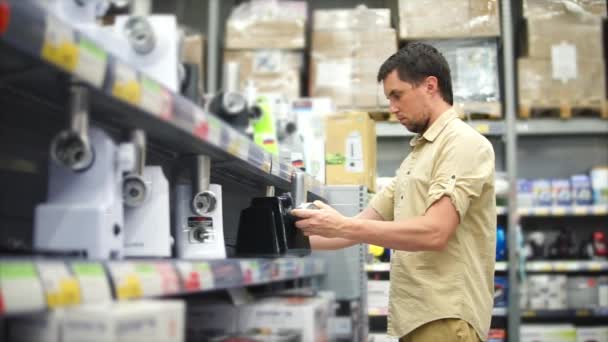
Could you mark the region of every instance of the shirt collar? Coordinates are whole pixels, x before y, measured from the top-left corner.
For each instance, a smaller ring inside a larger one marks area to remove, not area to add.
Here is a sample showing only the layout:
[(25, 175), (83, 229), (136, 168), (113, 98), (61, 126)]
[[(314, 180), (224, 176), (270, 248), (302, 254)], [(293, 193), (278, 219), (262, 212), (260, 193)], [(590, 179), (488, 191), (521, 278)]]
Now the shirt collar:
[(413, 137), (410, 141), (410, 145), (414, 146), (423, 139), (429, 142), (433, 142), (441, 132), (442, 132), (449, 122), (458, 117), (456, 112), (452, 106), (451, 108), (442, 113), (437, 119), (422, 135), (418, 134)]

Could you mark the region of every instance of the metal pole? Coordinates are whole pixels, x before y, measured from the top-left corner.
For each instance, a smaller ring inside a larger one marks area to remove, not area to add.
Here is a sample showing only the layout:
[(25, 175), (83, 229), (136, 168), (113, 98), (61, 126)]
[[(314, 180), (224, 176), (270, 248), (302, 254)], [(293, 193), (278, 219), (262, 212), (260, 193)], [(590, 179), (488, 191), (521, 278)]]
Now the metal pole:
[(514, 42), (512, 4), (510, 0), (502, 0), (502, 36), (505, 91), (505, 117), (506, 167), (510, 186), (508, 202), (508, 268), (509, 290), (508, 296), (509, 300), (508, 307), (508, 341), (513, 342), (518, 342), (520, 335), (520, 322), (521, 318), (519, 304), (519, 281), (518, 277), (519, 269), (519, 248), (518, 244), (519, 220), (517, 213), (517, 141), (516, 128), (515, 69)]
[(207, 79), (207, 92), (212, 94), (216, 92), (218, 88), (217, 81), (218, 69), (219, 65), (218, 61), (219, 51), (219, 9), (219, 0), (208, 0), (208, 28), (207, 32), (208, 36), (207, 53), (207, 71), (206, 75)]

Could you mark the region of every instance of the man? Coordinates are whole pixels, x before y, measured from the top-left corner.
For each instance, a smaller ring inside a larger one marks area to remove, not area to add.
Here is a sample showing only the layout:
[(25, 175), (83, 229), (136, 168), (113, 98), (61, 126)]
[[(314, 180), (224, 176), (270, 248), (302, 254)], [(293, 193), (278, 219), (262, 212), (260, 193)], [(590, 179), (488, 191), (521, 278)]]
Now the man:
[(454, 108), (449, 66), (443, 56), (433, 47), (422, 43), (411, 43), (386, 60), (380, 68), (377, 80), (383, 82), (384, 93), (390, 102), (390, 110), (408, 130), (417, 134), (410, 142), (412, 150), (400, 167), (390, 185), (374, 197), (367, 208), (354, 218), (345, 217), (321, 201), (314, 202), (321, 210), (294, 210), (294, 214), (300, 218), (296, 225), (310, 236), (313, 249), (334, 249), (347, 247), (359, 243), (367, 243), (393, 249), (390, 276), (391, 283), (389, 304), (388, 331), (390, 335), (401, 337), (400, 341), (419, 342), (479, 341), (486, 340), (492, 314), (496, 227), (494, 180), (494, 151), (488, 140), (458, 118)]

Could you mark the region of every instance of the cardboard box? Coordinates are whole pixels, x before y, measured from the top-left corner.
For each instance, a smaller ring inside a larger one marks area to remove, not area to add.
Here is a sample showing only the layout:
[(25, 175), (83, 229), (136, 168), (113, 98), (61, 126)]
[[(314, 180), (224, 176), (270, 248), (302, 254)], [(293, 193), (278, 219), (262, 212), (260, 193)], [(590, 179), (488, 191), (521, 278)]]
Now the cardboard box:
[[(500, 36), (499, 4), (497, 0), (399, 0), (398, 4), (399, 20), (399, 38), (404, 39), (413, 39), (473, 37), (489, 37)], [(439, 8), (442, 10), (428, 10), (431, 8)]]
[(370, 189), (375, 189), (376, 171), (376, 141), (375, 122), (369, 117), (368, 113), (358, 112), (346, 112), (332, 115), (326, 118), (326, 141), (325, 145), (326, 153), (326, 185), (363, 185)]
[(576, 342), (608, 342), (608, 327), (604, 326), (597, 326), (595, 327), (577, 327), (577, 337)]
[(328, 300), (323, 298), (314, 297), (312, 298), (269, 298), (250, 305), (245, 305), (239, 314), (239, 331), (248, 331), (252, 329), (260, 329), (272, 332), (276, 332), (282, 329), (299, 330), (301, 337), (300, 341), (323, 342), (328, 341), (328, 328), (327, 323), (329, 315), (328, 308)]
[(201, 341), (210, 339), (214, 337), (233, 334), (238, 332), (238, 307), (230, 303), (224, 303), (205, 301), (189, 301), (187, 306), (186, 321), (186, 335), (188, 341)]
[(313, 31), (313, 36), (310, 71), (310, 95), (317, 97), (331, 97), (338, 108), (357, 108), (370, 107), (374, 108), (387, 104), (379, 83), (376, 79), (378, 71), (383, 62), (397, 50), (396, 32), (392, 29), (378, 29), (374, 30)]
[(86, 305), (67, 310), (64, 315), (63, 326), (63, 342), (184, 342), (184, 317), (185, 307), (183, 301), (175, 300), (143, 300), (134, 302), (117, 302), (95, 305)]
[(303, 58), (302, 53), (292, 51), (280, 50), (234, 50), (224, 52), (224, 64), (231, 62), (235, 62), (239, 64), (239, 90), (244, 91), (248, 82), (252, 81), (258, 94), (274, 94), (286, 97), (288, 99), (294, 99), (300, 97), (301, 72), (303, 64)]
[(371, 309), (388, 310), (389, 304), (390, 281), (386, 280), (368, 280), (367, 285), (368, 308)]
[(585, 59), (577, 58), (573, 61), (561, 59), (555, 63), (548, 59), (519, 58), (518, 63), (518, 88), (520, 104), (532, 104), (553, 103), (558, 105), (562, 103), (574, 104), (578, 101), (599, 103), (605, 100), (605, 70), (604, 61), (600, 59)]
[(359, 7), (352, 9), (334, 9), (314, 10), (313, 15), (313, 31), (324, 30), (359, 30), (382, 29), (386, 29), (391, 27), (391, 17), (390, 10), (377, 8), (371, 9), (364, 7)]
[[(527, 43), (524, 54), (529, 57), (549, 59), (550, 58), (556, 58), (555, 54), (560, 54), (560, 46), (564, 46), (574, 49), (577, 59), (600, 59), (604, 57), (603, 47), (602, 20), (598, 17), (580, 21), (576, 17), (568, 16), (550, 19), (551, 20), (531, 18), (527, 20)], [(558, 58), (565, 58), (563, 55)]]
[(305, 45), (305, 37), (307, 13), (307, 4), (303, 1), (250, 1), (237, 6), (232, 12), (226, 24), (226, 35), (225, 48), (230, 49), (303, 49)]
[[(571, 14), (564, 1), (548, 0), (523, 0), (523, 15), (527, 18), (554, 18), (558, 16)], [(568, 4), (576, 5), (576, 8), (582, 10), (582, 16), (591, 16), (606, 17), (607, 8), (607, 4), (606, 0), (568, 0)]]
[[(498, 48), (496, 38), (482, 38), (480, 39), (468, 39), (433, 41), (426, 41), (441, 52), (449, 64), (451, 73), (454, 101), (465, 112), (475, 110), (482, 113), (486, 112), (500, 115), (500, 104), (501, 97), (499, 84), (498, 57)], [(490, 107), (483, 108), (484, 103), (488, 103)]]
[(527, 325), (523, 324), (520, 329), (520, 342), (576, 342), (576, 328), (572, 325), (568, 324), (546, 325)]

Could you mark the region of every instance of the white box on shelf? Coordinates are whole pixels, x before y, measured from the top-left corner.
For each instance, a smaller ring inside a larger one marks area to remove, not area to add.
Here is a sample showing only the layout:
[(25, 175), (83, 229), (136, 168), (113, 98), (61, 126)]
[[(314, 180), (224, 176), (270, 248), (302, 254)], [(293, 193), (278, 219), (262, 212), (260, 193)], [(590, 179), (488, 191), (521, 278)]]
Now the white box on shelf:
[(379, 309), (388, 310), (390, 287), (390, 281), (386, 280), (368, 280), (367, 285), (368, 304), (368, 308), (373, 309)]
[(573, 325), (567, 324), (561, 324), (557, 325), (522, 325), (520, 329), (520, 342), (576, 342), (576, 329)]
[(576, 342), (608, 342), (608, 326), (598, 326), (594, 327), (577, 327), (577, 337)]
[(218, 336), (233, 334), (238, 332), (238, 307), (230, 303), (226, 303), (203, 301), (189, 301), (187, 306), (186, 319), (186, 330), (187, 340), (204, 340)]

